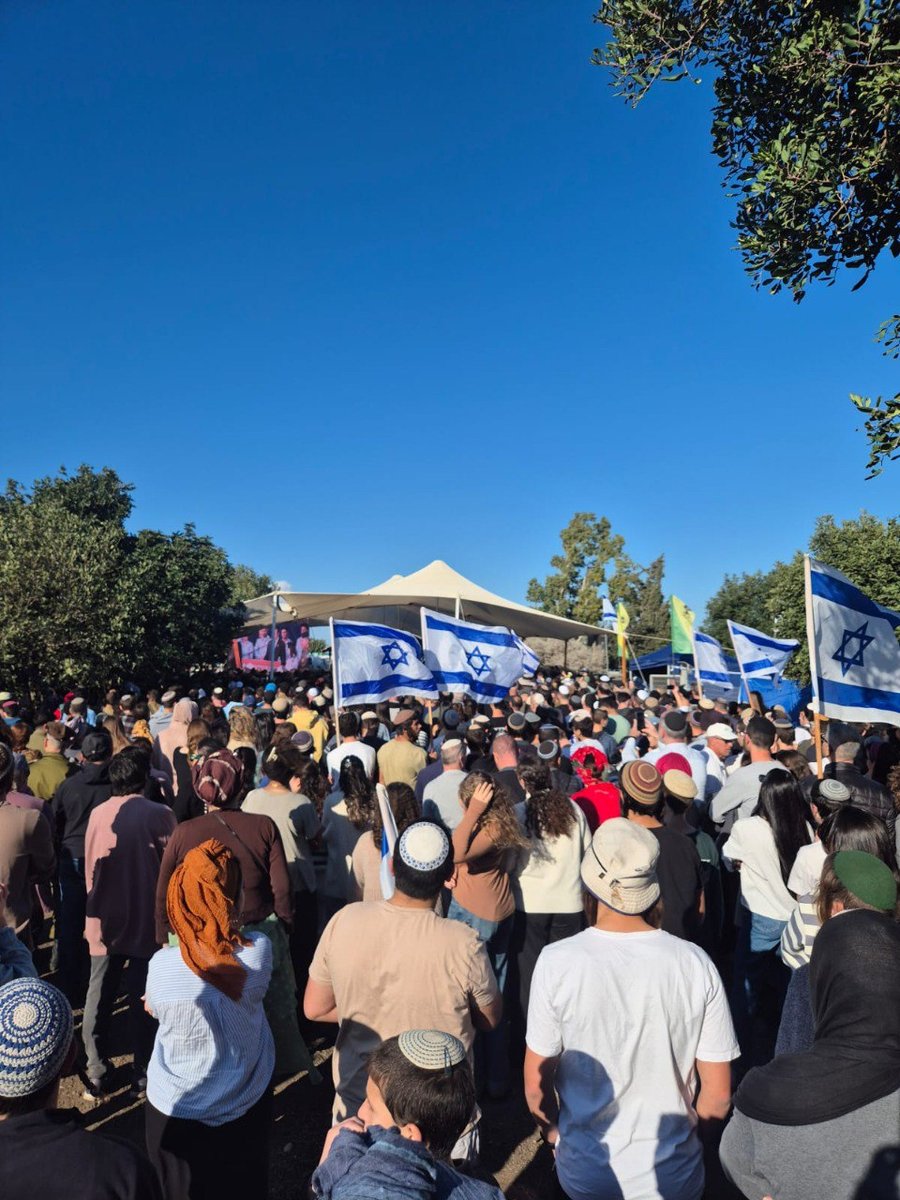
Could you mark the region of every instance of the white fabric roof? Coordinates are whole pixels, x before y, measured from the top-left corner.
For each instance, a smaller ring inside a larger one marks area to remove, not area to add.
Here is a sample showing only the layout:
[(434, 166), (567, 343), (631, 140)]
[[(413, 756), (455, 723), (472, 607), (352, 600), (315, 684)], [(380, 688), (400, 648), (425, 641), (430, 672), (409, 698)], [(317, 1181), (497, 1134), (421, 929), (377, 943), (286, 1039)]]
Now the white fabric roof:
[(419, 607), (427, 607), (453, 616), (458, 601), (460, 617), (482, 624), (508, 626), (522, 637), (542, 637), (564, 640), (585, 636), (593, 638), (609, 634), (601, 628), (549, 614), (499, 596), (465, 578), (442, 560), (436, 560), (408, 576), (397, 575), (358, 594), (281, 592), (268, 594), (247, 602), (248, 624), (262, 625), (271, 622), (273, 596), (279, 596), (289, 610), (278, 609), (278, 623), (299, 619), (315, 624), (326, 624), (329, 618), (380, 622), (418, 634), (420, 626)]

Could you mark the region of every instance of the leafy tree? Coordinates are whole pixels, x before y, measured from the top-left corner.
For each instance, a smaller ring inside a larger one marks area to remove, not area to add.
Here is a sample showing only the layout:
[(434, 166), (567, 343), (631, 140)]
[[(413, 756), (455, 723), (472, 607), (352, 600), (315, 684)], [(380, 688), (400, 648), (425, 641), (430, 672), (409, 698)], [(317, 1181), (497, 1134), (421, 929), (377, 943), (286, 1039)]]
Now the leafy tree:
[[(710, 69), (715, 97), (712, 127), (713, 150), (724, 170), (728, 194), (736, 200), (735, 224), (746, 270), (755, 284), (775, 293), (786, 287), (799, 302), (813, 280), (833, 285), (844, 267), (861, 272), (853, 290), (864, 284), (884, 250), (900, 255), (900, 102), (900, 9), (895, 0), (786, 0), (778, 4), (725, 0), (603, 0), (594, 19), (610, 29), (609, 41), (594, 52), (594, 62), (612, 70), (615, 89), (635, 105), (657, 81), (670, 82)], [(890, 399), (852, 398), (867, 418), (870, 476), (900, 452), (900, 394)], [(900, 318), (895, 317), (882, 329), (887, 353), (900, 349)]]
[(257, 572), (252, 568), (243, 564), (238, 564), (232, 568), (232, 585), (229, 603), (232, 607), (236, 607), (246, 601), (269, 593), (275, 589), (275, 582), (269, 575)]
[[(818, 518), (809, 545), (809, 553), (843, 572), (858, 586), (876, 601), (894, 609), (900, 609), (900, 519), (894, 518), (884, 522), (863, 511), (858, 519), (838, 523), (831, 515)], [(810, 673), (806, 626), (803, 555), (799, 552), (788, 562), (777, 562), (768, 575), (768, 605), (771, 629), (779, 636), (799, 638), (801, 645), (787, 673), (808, 683)]]
[(730, 639), (727, 626), (728, 619), (751, 626), (763, 632), (772, 633), (771, 618), (768, 605), (769, 585), (769, 574), (759, 571), (740, 575), (726, 574), (718, 590), (708, 601), (705, 618), (702, 627), (703, 631), (719, 640), (730, 654)]
[(132, 508), (131, 487), (108, 468), (95, 472), (83, 466), (72, 477), (65, 472), (36, 481), (30, 492), (11, 480), (0, 500), (0, 677), (4, 685), (37, 698), (45, 684), (66, 682), (99, 689), (128, 677), (148, 685), (183, 670), (220, 662), (227, 643), (241, 625), (241, 613), (230, 607), (234, 573), (223, 551), (188, 527), (169, 536), (149, 529), (131, 535), (124, 526)]
[(664, 556), (660, 556), (651, 562), (647, 568), (636, 568), (626, 586), (624, 594), (619, 591), (612, 593), (625, 603), (631, 619), (628, 631), (628, 641), (634, 643), (634, 649), (637, 654), (649, 652), (668, 640), (670, 633), (670, 622), (668, 605), (663, 592)]
[(526, 595), (527, 602), (547, 612), (597, 626), (602, 618), (601, 590), (607, 582), (618, 578), (632, 565), (624, 552), (624, 538), (612, 533), (609, 520), (605, 517), (597, 518), (594, 513), (576, 512), (561, 534), (562, 552), (551, 559), (552, 573), (547, 575), (542, 584), (536, 577), (530, 581)]

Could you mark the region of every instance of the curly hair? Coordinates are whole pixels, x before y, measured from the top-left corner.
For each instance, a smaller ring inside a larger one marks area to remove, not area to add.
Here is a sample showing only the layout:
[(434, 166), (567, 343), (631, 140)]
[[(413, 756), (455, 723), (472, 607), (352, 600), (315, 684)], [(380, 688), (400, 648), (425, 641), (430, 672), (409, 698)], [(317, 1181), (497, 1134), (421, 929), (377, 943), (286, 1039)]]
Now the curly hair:
[(316, 761), (308, 757), (300, 773), (302, 794), (312, 801), (320, 818), (322, 815), (325, 797), (327, 793), (327, 781), (320, 767)]
[[(413, 788), (403, 782), (394, 782), (386, 786), (389, 804), (394, 817), (398, 836), (410, 825), (421, 818), (421, 810)], [(383, 825), (380, 806), (374, 802), (372, 818), (372, 837), (376, 846), (380, 851), (383, 831)]]
[(533, 839), (556, 838), (568, 835), (576, 821), (574, 806), (565, 794), (553, 787), (551, 774), (548, 767), (542, 762), (522, 763), (517, 770), (519, 780), (526, 793), (525, 825), (528, 836)]
[(242, 704), (232, 708), (228, 718), (231, 739), (235, 741), (242, 741), (256, 746), (256, 725), (252, 712)]
[(490, 775), (483, 771), (477, 770), (469, 773), (459, 787), (459, 799), (464, 809), (468, 809), (474, 791), (481, 785), (487, 784), (493, 787), (493, 800), (486, 812), (479, 818), (473, 830), (473, 838), (481, 829), (489, 834), (497, 849), (503, 850), (523, 847), (526, 843), (509, 792)]

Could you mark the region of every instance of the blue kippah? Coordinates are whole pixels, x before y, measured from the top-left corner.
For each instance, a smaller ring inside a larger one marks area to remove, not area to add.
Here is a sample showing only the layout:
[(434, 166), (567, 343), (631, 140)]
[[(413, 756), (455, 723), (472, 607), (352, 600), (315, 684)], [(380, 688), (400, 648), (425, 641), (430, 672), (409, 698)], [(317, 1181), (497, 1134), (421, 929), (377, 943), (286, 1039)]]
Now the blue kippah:
[(73, 1037), (73, 1015), (68, 1001), (58, 989), (40, 978), (20, 978), (0, 988), (0, 1097), (14, 1099), (32, 1095), (55, 1080), (64, 1065)]

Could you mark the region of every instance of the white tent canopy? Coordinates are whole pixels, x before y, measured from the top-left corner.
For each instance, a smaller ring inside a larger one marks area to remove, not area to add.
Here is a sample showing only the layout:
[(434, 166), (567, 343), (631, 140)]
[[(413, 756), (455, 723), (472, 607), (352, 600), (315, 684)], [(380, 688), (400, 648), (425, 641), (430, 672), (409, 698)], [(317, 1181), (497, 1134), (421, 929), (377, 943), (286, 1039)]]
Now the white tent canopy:
[(271, 622), (273, 598), (280, 598), (276, 618), (279, 623), (299, 619), (314, 625), (326, 624), (330, 618), (379, 622), (417, 634), (420, 628), (419, 608), (424, 607), (482, 624), (508, 626), (522, 637), (540, 637), (564, 640), (580, 637), (598, 638), (609, 633), (601, 628), (543, 612), (501, 597), (470, 581), (441, 560), (436, 560), (408, 576), (397, 575), (359, 594), (281, 592), (268, 594), (247, 602), (248, 624), (265, 625)]

